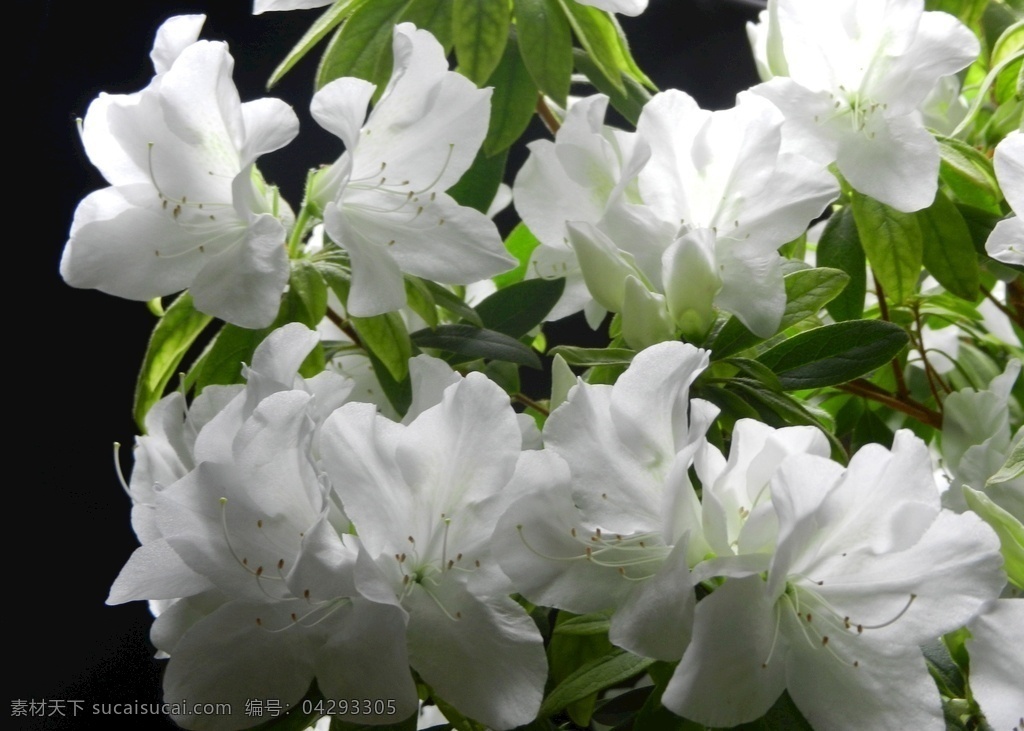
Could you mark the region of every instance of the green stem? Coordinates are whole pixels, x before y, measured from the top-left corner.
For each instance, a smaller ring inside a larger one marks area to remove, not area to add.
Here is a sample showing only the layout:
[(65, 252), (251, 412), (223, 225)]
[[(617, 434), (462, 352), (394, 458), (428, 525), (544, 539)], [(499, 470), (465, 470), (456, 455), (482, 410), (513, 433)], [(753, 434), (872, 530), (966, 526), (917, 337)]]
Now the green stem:
[(304, 204), (300, 210), (292, 230), (287, 246), (289, 259), (297, 259), (306, 227), (311, 217), (309, 206)]
[(991, 69), (983, 81), (968, 113), (960, 123), (949, 136), (955, 138), (959, 136), (972, 122), (986, 100), (990, 88), (1002, 70), (1015, 61), (1024, 57), (1024, 49), (1008, 56)]

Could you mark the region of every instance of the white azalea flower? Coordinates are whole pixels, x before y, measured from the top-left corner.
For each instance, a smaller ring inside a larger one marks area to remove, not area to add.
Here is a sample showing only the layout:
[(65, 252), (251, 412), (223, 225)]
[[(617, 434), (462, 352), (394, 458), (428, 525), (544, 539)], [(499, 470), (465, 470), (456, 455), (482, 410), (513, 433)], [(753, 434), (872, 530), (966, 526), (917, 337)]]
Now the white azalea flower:
[(977, 516), (941, 510), (925, 445), (908, 431), (899, 431), (891, 452), (875, 444), (862, 448), (845, 468), (819, 455), (795, 455), (783, 462), (771, 484), (772, 500), (778, 519), (778, 544), (766, 575), (729, 578), (696, 606), (692, 641), (663, 695), (664, 706), (685, 717), (710, 726), (731, 726), (761, 718), (785, 688), (814, 728), (945, 728), (939, 695), (919, 648), (923, 643), (964, 624), (1006, 585), (997, 536)]
[(324, 128), (341, 138), (347, 150), (320, 182), (315, 194), (324, 206), (325, 229), (330, 238), (349, 253), (353, 275), (347, 311), (356, 316), (369, 316), (395, 310), (406, 304), (402, 272), (449, 284), (469, 284), (511, 268), (515, 262), (506, 254), (494, 223), (484, 214), (458, 204), (445, 193), (471, 165), (488, 129), (490, 89), (479, 89), (462, 75), (449, 71), (443, 48), (429, 33), (404, 22), (394, 30), (394, 71), (385, 92), (369, 116), (365, 113), (375, 86), (356, 77), (334, 80), (318, 92), (312, 102), (312, 115)]
[(193, 42), (199, 26), (196, 16), (172, 19), (160, 29), (152, 56), (158, 73), (146, 90), (130, 95), (102, 95), (90, 105), (81, 130), (87, 154), (112, 186), (90, 194), (79, 204), (61, 263), (61, 274), (72, 286), (93, 288), (131, 299), (148, 300), (190, 287), (197, 309), (244, 327), (262, 327), (274, 320), (288, 275), (284, 228), (272, 196), (266, 190), (252, 166), (258, 156), (286, 145), (297, 134), (298, 122), (290, 107), (276, 99), (263, 99), (242, 104), (230, 76), (234, 63), (224, 43)]
[(919, 110), (941, 79), (966, 67), (978, 56), (979, 43), (972, 33), (953, 16), (940, 12), (924, 12), (924, 0), (770, 0), (768, 9), (761, 17), (761, 27), (750, 31), (762, 76), (775, 77), (753, 90), (777, 104), (787, 117), (789, 144), (825, 165), (833, 163), (855, 189), (899, 210), (912, 212), (930, 205), (935, 195), (939, 162), (938, 145), (924, 127)]
[(629, 16), (637, 16), (646, 10), (648, 4), (648, 0), (577, 0), (580, 4), (592, 6), (610, 13), (620, 13)]
[(994, 158), (996, 175), (1007, 202), (1016, 215), (999, 222), (986, 243), (986, 252), (995, 259), (1006, 263), (1024, 266), (1024, 195), (1024, 133), (1018, 130), (1007, 136), (996, 148)]
[(742, 93), (734, 110), (705, 112), (684, 92), (670, 91), (656, 95), (645, 107), (637, 127), (641, 139), (650, 149), (650, 158), (639, 173), (639, 195), (663, 225), (660, 231), (648, 226), (649, 236), (625, 236), (581, 223), (570, 226), (571, 239), (589, 289), (600, 304), (623, 315), (623, 332), (627, 341), (640, 347), (671, 337), (678, 328), (690, 339), (702, 339), (715, 320), (715, 307), (734, 313), (754, 333), (767, 337), (776, 331), (786, 304), (778, 247), (799, 235), (839, 192), (834, 178), (797, 154), (781, 152), (783, 118), (774, 106), (757, 96)]
[(332, 4), (335, 0), (254, 0), (253, 7), (253, 14), (260, 14), (271, 11), (284, 11), (312, 9)]
[[(424, 408), (404, 425), (389, 421), (368, 404), (349, 404), (336, 411), (325, 423), (320, 440), (325, 466), (347, 515), (352, 519), (363, 546), (356, 572), (356, 588), (365, 596), (392, 610), (363, 641), (382, 645), (397, 642), (408, 649), (408, 662), (439, 696), (470, 717), (501, 730), (532, 721), (541, 701), (547, 672), (541, 635), (525, 611), (508, 596), (513, 589), (498, 567), (489, 542), (498, 518), (517, 495), (546, 483), (550, 459), (543, 451), (522, 452), (519, 425), (505, 393), (483, 375), (473, 373), (447, 387), (439, 403)], [(410, 678), (406, 668), (391, 668), (396, 677)]]
[(1024, 684), (1020, 683), (1020, 678), (1024, 677), (1024, 663), (1020, 650), (1021, 639), (1024, 635), (1024, 602), (1020, 599), (997, 599), (989, 604), (968, 626), (971, 635), (966, 642), (970, 658), (970, 688), (991, 728), (1001, 731), (1020, 731), (1024, 726)]
[(517, 501), (500, 520), (493, 539), (502, 568), (511, 578), (516, 589), (533, 602), (581, 613), (615, 609), (610, 634), (612, 642), (636, 653), (665, 660), (678, 660), (689, 640), (695, 597), (688, 567), (705, 556), (707, 547), (700, 534), (701, 507), (688, 475), (692, 459), (718, 409), (705, 401), (689, 399), (689, 387), (708, 363), (708, 353), (686, 343), (661, 343), (639, 353), (614, 386), (579, 383), (544, 425), (545, 448), (566, 461), (569, 474), (557, 470), (549, 484)]
[(561, 299), (548, 316), (549, 320), (557, 320), (583, 309), (591, 326), (599, 325), (607, 311), (588, 292), (575, 253), (570, 245), (568, 223), (590, 223), (617, 239), (654, 240), (670, 235), (671, 231), (658, 234), (644, 229), (666, 225), (652, 216), (640, 198), (635, 177), (649, 156), (649, 150), (636, 135), (603, 125), (608, 103), (607, 96), (595, 95), (577, 101), (570, 106), (553, 141), (539, 139), (529, 144), (530, 156), (517, 174), (514, 186), (515, 206), (523, 221), (542, 244), (532, 255), (527, 275), (549, 278), (566, 277), (566, 288)]

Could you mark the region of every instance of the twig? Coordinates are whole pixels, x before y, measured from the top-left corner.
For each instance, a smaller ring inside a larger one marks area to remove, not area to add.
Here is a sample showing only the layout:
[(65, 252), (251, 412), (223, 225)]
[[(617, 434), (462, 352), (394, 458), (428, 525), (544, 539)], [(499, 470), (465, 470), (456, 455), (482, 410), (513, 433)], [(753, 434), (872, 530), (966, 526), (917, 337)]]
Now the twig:
[(1024, 328), (1024, 320), (1019, 313), (1016, 313), (999, 300), (989, 289), (982, 285), (981, 290), (987, 299), (990, 301), (1004, 314), (1020, 327)]
[(366, 351), (366, 349), (354, 328), (352, 326), (349, 320), (342, 317), (330, 308), (328, 308), (326, 314), (327, 318), (348, 336), (356, 346)]
[[(892, 366), (897, 388), (897, 396), (902, 399), (909, 397), (909, 390), (907, 386), (899, 360), (897, 356), (892, 359)], [(872, 271), (872, 276), (878, 301), (881, 316), (884, 321), (891, 322), (887, 303), (884, 292), (878, 279)]]
[(540, 413), (546, 417), (550, 414), (550, 410), (531, 398), (520, 392), (511, 395), (512, 400), (516, 401)]
[(561, 126), (561, 123), (554, 114), (547, 104), (543, 94), (539, 94), (536, 109), (538, 115), (552, 135), (556, 135)]
[(902, 399), (886, 391), (863, 379), (857, 379), (838, 386), (837, 389), (880, 403), (912, 417), (923, 423), (936, 429), (941, 429), (943, 418), (941, 414), (912, 399), (906, 398)]

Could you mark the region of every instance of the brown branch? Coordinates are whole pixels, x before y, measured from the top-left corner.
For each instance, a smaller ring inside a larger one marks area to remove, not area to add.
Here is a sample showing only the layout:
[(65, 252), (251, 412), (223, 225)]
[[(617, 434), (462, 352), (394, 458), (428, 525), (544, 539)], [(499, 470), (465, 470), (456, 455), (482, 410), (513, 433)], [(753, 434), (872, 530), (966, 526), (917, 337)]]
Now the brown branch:
[(1003, 303), (987, 288), (981, 284), (981, 290), (987, 299), (993, 303), (998, 309), (1020, 327), (1024, 328), (1024, 320), (1019, 313), (1013, 311)]
[(938, 383), (947, 394), (951, 393), (952, 389), (943, 381), (941, 377), (931, 364), (928, 358), (923, 336), (923, 326), (920, 314), (920, 309), (917, 303), (913, 304), (913, 311), (917, 330), (914, 342), (921, 355), (922, 361), (928, 381), (929, 388), (935, 400), (937, 406), (940, 411), (942, 410), (942, 401), (935, 384)]
[(536, 112), (552, 135), (556, 135), (561, 126), (561, 123), (548, 106), (543, 94), (539, 94), (536, 108)]
[(348, 336), (356, 346), (366, 351), (366, 349), (354, 328), (352, 326), (350, 321), (344, 318), (329, 307), (326, 312), (327, 318)]
[[(902, 399), (909, 397), (909, 390), (907, 386), (899, 360), (898, 356), (893, 358), (891, 363), (897, 387), (897, 396)], [(883, 289), (876, 275), (872, 272), (873, 279), (881, 316), (884, 321), (891, 322), (888, 307)]]
[(550, 414), (550, 410), (531, 398), (520, 392), (511, 395), (512, 400), (516, 401), (540, 413), (546, 417)]
[(908, 397), (900, 398), (863, 379), (856, 380), (837, 386), (838, 389), (882, 404), (916, 419), (922, 423), (937, 429), (941, 429), (943, 417), (940, 413)]

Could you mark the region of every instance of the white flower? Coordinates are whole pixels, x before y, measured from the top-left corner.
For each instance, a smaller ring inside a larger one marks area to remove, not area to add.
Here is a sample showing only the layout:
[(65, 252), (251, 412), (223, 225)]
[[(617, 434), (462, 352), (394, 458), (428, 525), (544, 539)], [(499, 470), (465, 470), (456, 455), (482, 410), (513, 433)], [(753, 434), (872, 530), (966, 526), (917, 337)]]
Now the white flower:
[(855, 189), (904, 212), (916, 211), (931, 204), (936, 192), (939, 158), (938, 145), (924, 127), (919, 110), (941, 79), (969, 65), (978, 55), (979, 45), (974, 35), (953, 16), (940, 12), (924, 12), (924, 0), (770, 0), (768, 11), (761, 16), (761, 28), (750, 31), (763, 76), (775, 76), (753, 90), (778, 104), (788, 119), (787, 142), (826, 166), (832, 162)]
[(517, 590), (533, 602), (581, 613), (615, 609), (610, 634), (612, 642), (636, 653), (665, 660), (678, 660), (687, 644), (695, 597), (689, 567), (707, 553), (700, 535), (700, 505), (688, 476), (693, 456), (718, 410), (709, 403), (689, 397), (689, 387), (708, 363), (708, 353), (686, 343), (661, 343), (639, 353), (614, 386), (579, 383), (545, 424), (545, 450), (565, 460), (570, 474), (553, 468), (551, 483), (515, 502), (499, 522), (493, 539), (503, 570), (510, 576)]
[(771, 484), (772, 500), (778, 519), (778, 544), (765, 578), (760, 575), (730, 578), (697, 605), (692, 641), (663, 695), (664, 706), (685, 717), (710, 726), (731, 726), (758, 719), (785, 689), (814, 728), (945, 728), (939, 695), (918, 646), (965, 623), (1006, 585), (997, 535), (976, 516), (940, 510), (926, 446), (907, 431), (899, 431), (891, 452), (875, 444), (861, 448), (846, 468), (816, 455), (795, 455), (783, 462)]
[(968, 626), (971, 635), (966, 642), (970, 658), (970, 688), (991, 728), (1001, 731), (1020, 731), (1024, 726), (1024, 685), (1019, 681), (1024, 675), (1024, 664), (1021, 653), (1021, 639), (1024, 635), (1024, 601), (1017, 599), (999, 599), (990, 603)]
[(643, 229), (665, 225), (654, 218), (642, 204), (636, 182), (636, 175), (648, 158), (649, 151), (636, 135), (605, 126), (603, 122), (608, 103), (607, 96), (595, 95), (577, 101), (570, 106), (553, 141), (538, 140), (529, 144), (530, 156), (517, 174), (514, 186), (515, 206), (523, 221), (542, 244), (533, 253), (527, 275), (549, 278), (566, 277), (566, 290), (547, 318), (555, 321), (583, 309), (591, 326), (599, 325), (607, 311), (593, 300), (584, 282), (576, 256), (569, 242), (568, 224), (583, 222), (594, 225), (617, 240), (630, 239), (641, 240), (663, 238), (672, 232), (652, 233)]
[(999, 222), (986, 243), (986, 252), (995, 259), (1006, 263), (1024, 266), (1024, 185), (1024, 133), (1018, 130), (1010, 134), (996, 147), (994, 161), (996, 175), (1007, 202), (1016, 215)]
[(382, 98), (367, 118), (366, 111), (375, 86), (357, 78), (342, 78), (328, 84), (314, 96), (312, 114), (324, 128), (341, 138), (347, 149), (314, 191), (317, 199), (323, 201), (325, 229), (330, 238), (349, 253), (353, 275), (347, 311), (356, 316), (369, 316), (395, 310), (406, 304), (402, 272), (450, 284), (468, 284), (509, 269), (515, 262), (506, 254), (494, 223), (484, 214), (458, 204), (445, 193), (469, 168), (484, 138), (488, 126), (490, 90), (477, 89), (466, 77), (449, 71), (442, 47), (429, 33), (406, 23), (396, 26), (394, 33), (394, 71)]
[(776, 107), (759, 97), (740, 93), (735, 109), (717, 112), (702, 111), (690, 96), (671, 90), (654, 97), (645, 107), (638, 124), (640, 138), (650, 149), (650, 158), (639, 173), (639, 195), (663, 224), (661, 231), (648, 226), (646, 236), (625, 236), (609, 228), (608, 234), (583, 222), (570, 227), (570, 240), (578, 256), (587, 287), (602, 306), (623, 314), (623, 332), (627, 341), (640, 347), (672, 337), (677, 328), (689, 339), (703, 339), (714, 322), (716, 306), (734, 314), (755, 333), (767, 337), (776, 331), (786, 303), (778, 247), (799, 235), (839, 192), (834, 178), (799, 155), (781, 152), (783, 120)]
[(335, 0), (254, 0), (253, 7), (253, 14), (260, 14), (271, 11), (282, 11), (311, 9), (325, 6), (333, 3)]
[[(447, 387), (440, 402), (421, 411), (406, 424), (397, 424), (380, 415), (368, 404), (347, 404), (326, 421), (320, 441), (326, 470), (364, 546), (356, 568), (356, 587), (364, 596), (392, 610), (362, 641), (372, 646), (398, 642), (408, 649), (408, 662), (439, 696), (466, 715), (501, 730), (532, 721), (541, 701), (547, 672), (541, 635), (525, 611), (508, 596), (513, 590), (497, 565), (490, 540), (497, 519), (515, 497), (547, 480), (548, 459), (541, 451), (522, 452), (519, 425), (505, 393), (483, 375), (473, 373)], [(394, 666), (392, 673), (409, 681), (408, 670)]]
[(72, 286), (94, 288), (126, 298), (147, 300), (190, 287), (197, 309), (244, 327), (263, 327), (275, 318), (288, 273), (284, 226), (278, 218), (275, 203), (252, 166), (259, 155), (281, 148), (296, 135), (298, 122), (290, 107), (276, 99), (263, 99), (242, 104), (231, 78), (233, 62), (224, 43), (194, 42), (201, 16), (171, 19), (161, 28), (152, 54), (157, 74), (146, 90), (130, 95), (102, 95), (91, 104), (83, 123), (82, 136), (88, 156), (112, 186), (90, 194), (79, 204), (61, 263), (61, 274)]

